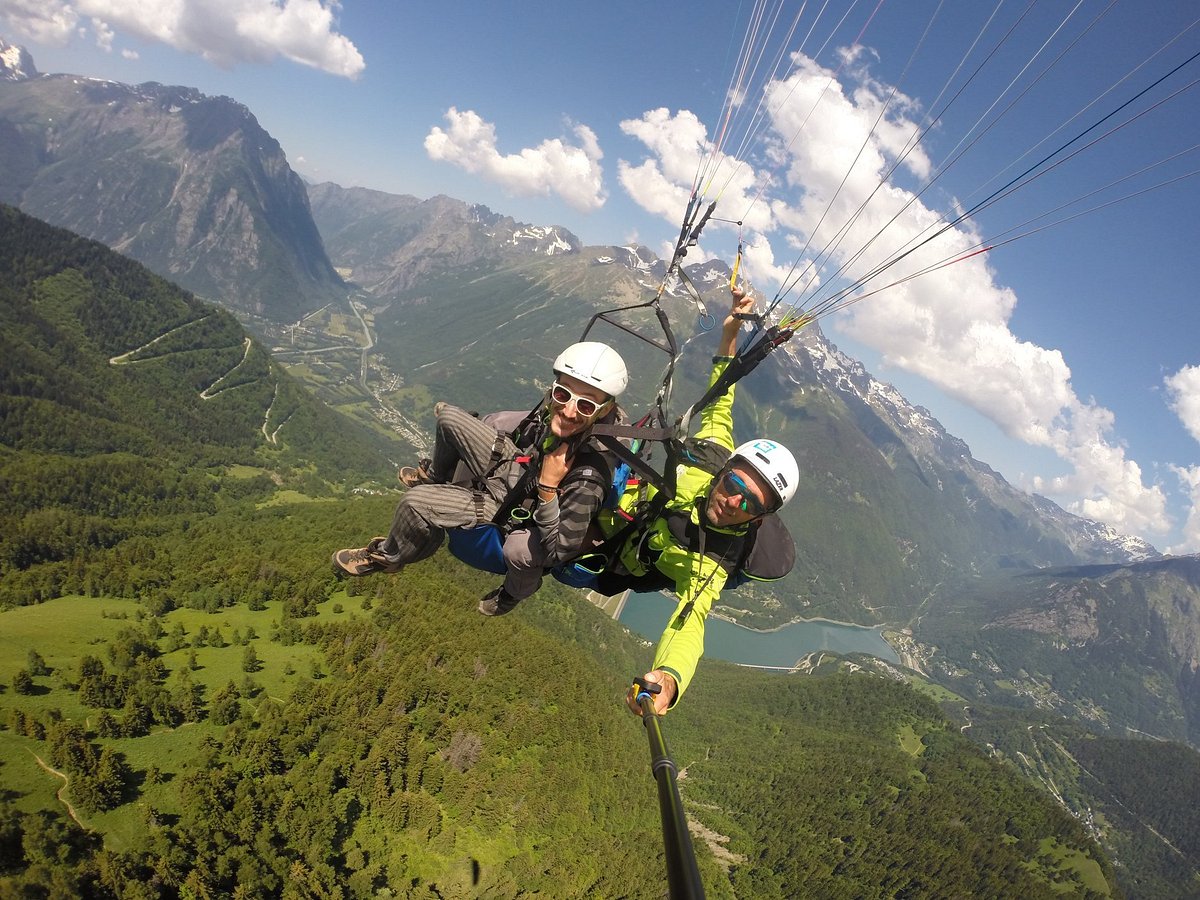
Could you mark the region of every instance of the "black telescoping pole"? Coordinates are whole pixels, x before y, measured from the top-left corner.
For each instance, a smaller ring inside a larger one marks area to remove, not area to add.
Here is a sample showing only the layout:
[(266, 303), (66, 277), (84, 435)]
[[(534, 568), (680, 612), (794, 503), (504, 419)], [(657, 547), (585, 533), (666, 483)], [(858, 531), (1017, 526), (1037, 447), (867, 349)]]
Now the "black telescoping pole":
[(659, 685), (636, 678), (634, 682), (638, 688), (637, 701), (642, 711), (642, 719), (648, 735), (652, 762), (652, 772), (657, 781), (667, 865), (670, 900), (701, 900), (705, 897), (676, 781), (677, 767), (668, 754), (658, 714), (654, 711), (653, 696), (661, 690)]

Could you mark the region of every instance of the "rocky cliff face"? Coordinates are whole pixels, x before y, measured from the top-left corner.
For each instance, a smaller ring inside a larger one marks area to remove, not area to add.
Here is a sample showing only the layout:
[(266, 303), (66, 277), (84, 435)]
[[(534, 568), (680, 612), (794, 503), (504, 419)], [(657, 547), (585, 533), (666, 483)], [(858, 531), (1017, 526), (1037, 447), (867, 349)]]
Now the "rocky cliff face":
[[(850, 407), (862, 409), (859, 420), (881, 453), (897, 466), (901, 455), (915, 462), (929, 487), (944, 493), (952, 484), (969, 485), (974, 507), (986, 502), (1000, 515), (1029, 523), (1030, 530), (1041, 536), (1022, 563), (1024, 567), (1062, 564), (1074, 560), (1103, 563), (1129, 562), (1159, 558), (1160, 554), (1151, 544), (1139, 538), (1118, 533), (1108, 526), (1072, 515), (1048, 499), (1019, 490), (985, 463), (974, 458), (967, 444), (947, 431), (928, 410), (910, 403), (894, 387), (873, 377), (862, 364), (837, 350), (816, 327), (810, 326), (802, 341), (793, 344), (788, 351), (799, 368), (810, 369), (818, 383), (841, 396)], [(1039, 542), (1046, 552), (1037, 552)]]
[(343, 287), (327, 256), (312, 217), (303, 183), (291, 169), (279, 144), (264, 131), (247, 108), (226, 97), (208, 97), (193, 89), (151, 83), (135, 86), (55, 74), (0, 84), (0, 198), (39, 218), (105, 243), (198, 294), (233, 309), (286, 322), (342, 293)]
[(328, 182), (308, 188), (314, 216), (333, 258), (346, 277), (384, 302), (423, 283), (427, 278), (453, 270), (533, 256), (546, 257), (579, 252), (580, 241), (562, 227), (525, 225), (482, 207), (441, 195), (426, 200), (359, 188), (347, 189)]
[(19, 81), (39, 76), (34, 64), (32, 56), (22, 47), (11, 45), (0, 39), (0, 80), (11, 81)]

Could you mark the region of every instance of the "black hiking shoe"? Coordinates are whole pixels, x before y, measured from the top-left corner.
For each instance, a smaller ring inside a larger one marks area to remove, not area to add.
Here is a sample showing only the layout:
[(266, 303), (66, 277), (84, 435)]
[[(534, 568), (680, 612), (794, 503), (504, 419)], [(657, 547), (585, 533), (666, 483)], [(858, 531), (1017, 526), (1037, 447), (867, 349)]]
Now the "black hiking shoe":
[(398, 472), (398, 480), (407, 487), (414, 487), (418, 485), (435, 483), (431, 470), (431, 459), (425, 458), (420, 460), (416, 466), (405, 466), (400, 468)]
[(501, 586), (487, 594), (480, 602), (478, 606), (478, 612), (483, 615), (491, 617), (504, 615), (512, 611), (521, 600), (511, 597)]
[(395, 574), (403, 568), (403, 564), (391, 561), (381, 550), (385, 537), (375, 537), (363, 548), (338, 550), (332, 556), (332, 564), (334, 572), (339, 578), (356, 577), (377, 573), (388, 574)]

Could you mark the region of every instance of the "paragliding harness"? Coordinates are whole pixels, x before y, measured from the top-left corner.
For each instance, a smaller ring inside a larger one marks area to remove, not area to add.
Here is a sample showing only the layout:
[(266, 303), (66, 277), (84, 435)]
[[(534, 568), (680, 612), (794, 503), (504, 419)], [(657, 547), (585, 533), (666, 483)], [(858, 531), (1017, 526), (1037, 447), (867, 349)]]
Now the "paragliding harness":
[[(628, 519), (626, 525), (578, 560), (560, 567), (554, 574), (565, 583), (589, 587), (609, 597), (630, 588), (637, 592), (650, 592), (674, 588), (673, 580), (655, 568), (656, 557), (648, 548), (645, 536), (657, 519), (663, 520), (674, 544), (690, 552), (706, 556), (716, 561), (727, 572), (723, 590), (732, 590), (750, 581), (768, 582), (781, 579), (792, 570), (795, 558), (794, 542), (780, 517), (773, 512), (751, 522), (742, 533), (706, 528), (703, 505), (695, 522), (689, 509), (665, 509), (673, 494), (660, 489), (659, 493)], [(698, 437), (674, 443), (667, 470), (674, 474), (678, 462), (716, 476), (728, 463), (732, 451), (719, 444)], [(618, 563), (621, 550), (632, 542), (640, 546), (639, 558), (648, 571), (640, 576), (626, 572)]]
[[(659, 475), (649, 462), (653, 443), (670, 441), (675, 431), (665, 425), (664, 407), (678, 350), (668, 319), (655, 298), (646, 303), (595, 312), (579, 339), (584, 342), (594, 327), (604, 322), (667, 354), (670, 361), (652, 409), (632, 424), (596, 423), (589, 429), (561, 486), (587, 479), (604, 487), (603, 508), (617, 509), (626, 491), (645, 482), (652, 484), (662, 493), (662, 503), (674, 495), (674, 462), (667, 461), (668, 480)], [(532, 460), (544, 437), (544, 414), (547, 408), (544, 400), (508, 433), (519, 451), (530, 451), (524, 456), (518, 455), (517, 461), (527, 464), (524, 473), (505, 497), (494, 519), (473, 528), (450, 530), (448, 547), (453, 555), (471, 566), (501, 575), (507, 571), (502, 552), (504, 538), (514, 527), (531, 520), (538, 467)], [(580, 587), (595, 579), (593, 552), (552, 569), (550, 574), (569, 586)], [(615, 316), (644, 308), (653, 308), (662, 332), (661, 339), (638, 332)], [(488, 474), (492, 474), (502, 460), (504, 430), (499, 432)], [(499, 429), (511, 428), (515, 413), (483, 417)]]

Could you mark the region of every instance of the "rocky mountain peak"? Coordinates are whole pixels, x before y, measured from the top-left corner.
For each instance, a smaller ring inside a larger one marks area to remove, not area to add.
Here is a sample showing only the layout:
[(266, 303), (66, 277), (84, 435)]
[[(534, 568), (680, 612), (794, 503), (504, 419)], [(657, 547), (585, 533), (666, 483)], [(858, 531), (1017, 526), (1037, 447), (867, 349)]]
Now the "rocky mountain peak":
[(40, 74), (36, 68), (32, 57), (24, 47), (9, 44), (0, 37), (0, 80), (9, 81), (20, 81), (36, 77)]
[[(1017, 516), (1038, 522), (1044, 533), (1082, 559), (1115, 563), (1124, 563), (1162, 558), (1157, 549), (1142, 539), (1121, 533), (1107, 525), (1071, 514), (1047, 498), (1025, 492), (1011, 485), (1000, 473), (973, 457), (965, 441), (949, 433), (928, 409), (911, 403), (893, 386), (874, 377), (860, 362), (846, 355), (827, 339), (816, 323), (811, 323), (794, 339), (782, 347), (795, 384), (804, 382), (804, 373), (858, 411), (859, 424), (885, 455), (895, 459), (897, 441), (929, 484), (940, 487), (949, 480), (972, 485), (972, 492)], [(1031, 561), (1041, 565), (1052, 564), (1051, 558)]]
[(517, 222), (510, 217), (497, 214), (481, 203), (468, 206), (469, 215), (484, 229), (484, 233), (499, 243), (535, 255), (553, 256), (580, 252), (582, 244), (574, 234), (561, 226), (551, 225), (534, 225)]
[[(284, 320), (321, 306), (345, 291), (314, 224), (304, 184), (290, 167), (282, 149), (244, 105), (228, 97), (206, 95), (194, 88), (150, 82), (134, 85), (58, 73), (0, 83), (0, 130), (12, 135), (5, 148), (7, 166), (0, 173), (0, 198), (43, 220), (107, 244), (205, 298), (254, 315)], [(44, 111), (55, 110), (52, 124)]]

